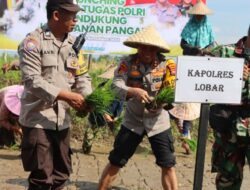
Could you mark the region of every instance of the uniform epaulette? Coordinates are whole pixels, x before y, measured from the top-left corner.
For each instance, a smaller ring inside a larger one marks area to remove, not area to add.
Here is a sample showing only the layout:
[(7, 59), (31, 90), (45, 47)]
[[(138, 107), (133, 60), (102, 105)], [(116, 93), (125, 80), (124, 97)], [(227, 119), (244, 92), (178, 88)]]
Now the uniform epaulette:
[(42, 29), (40, 28), (36, 28), (35, 30), (31, 32), (26, 35), (26, 38), (30, 36), (32, 36), (42, 33)]

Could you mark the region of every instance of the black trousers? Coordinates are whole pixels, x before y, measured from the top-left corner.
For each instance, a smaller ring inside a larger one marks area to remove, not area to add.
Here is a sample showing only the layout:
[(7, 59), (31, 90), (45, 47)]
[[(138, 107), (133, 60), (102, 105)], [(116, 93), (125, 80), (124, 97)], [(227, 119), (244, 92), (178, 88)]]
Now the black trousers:
[(59, 190), (63, 188), (64, 184), (68, 179), (71, 172), (72, 172), (71, 161), (71, 151), (69, 143), (70, 141), (70, 134), (69, 129), (58, 131), (39, 129), (34, 128), (22, 127), (23, 131), (23, 139), (21, 145), (21, 154), (24, 170), (31, 172), (28, 179), (29, 183), (29, 190)]

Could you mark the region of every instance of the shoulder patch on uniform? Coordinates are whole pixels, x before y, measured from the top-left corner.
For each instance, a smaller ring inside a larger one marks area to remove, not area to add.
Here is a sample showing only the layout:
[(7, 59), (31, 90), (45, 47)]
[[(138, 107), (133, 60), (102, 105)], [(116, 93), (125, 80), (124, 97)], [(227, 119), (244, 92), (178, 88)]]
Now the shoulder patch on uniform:
[(118, 70), (118, 74), (124, 74), (128, 72), (128, 67), (125, 61), (122, 61), (119, 66)]
[(174, 60), (170, 59), (166, 61), (166, 66), (170, 73), (170, 75), (174, 76), (175, 74), (176, 76), (176, 64)]
[(25, 50), (29, 51), (33, 51), (38, 45), (38, 43), (36, 39), (32, 37), (29, 37), (25, 40), (24, 45)]

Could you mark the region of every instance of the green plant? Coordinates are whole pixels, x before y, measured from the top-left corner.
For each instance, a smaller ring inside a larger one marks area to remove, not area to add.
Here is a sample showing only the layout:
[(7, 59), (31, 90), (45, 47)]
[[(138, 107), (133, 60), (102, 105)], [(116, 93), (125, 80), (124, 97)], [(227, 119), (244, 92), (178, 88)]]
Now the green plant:
[(147, 109), (156, 109), (161, 106), (170, 104), (174, 102), (174, 89), (171, 87), (163, 87), (150, 103), (145, 105)]
[(191, 139), (183, 138), (183, 142), (184, 141), (188, 144), (191, 151), (194, 152), (196, 151), (197, 147), (197, 141), (193, 139)]
[(105, 85), (101, 87), (97, 87), (92, 93), (85, 98), (87, 105), (94, 108), (95, 112), (100, 113), (100, 114), (107, 113), (107, 111), (112, 102), (115, 100), (115, 95), (112, 91), (111, 89), (111, 85), (112, 81), (110, 79)]
[[(0, 73), (0, 81), (1, 79), (0, 88), (1, 88), (12, 85), (16, 84), (20, 84), (21, 79), (21, 75), (20, 71), (14, 71), (5, 73), (5, 75), (1, 70)], [(18, 59), (16, 55), (11, 55), (6, 53), (2, 53), (1, 55), (0, 53), (0, 68), (2, 68), (2, 67), (5, 63), (9, 63), (14, 60)]]
[(173, 103), (174, 99), (174, 89), (171, 87), (165, 87), (163, 88), (162, 88), (158, 94), (156, 96), (154, 100), (156, 103), (158, 105), (166, 103), (168, 104)]
[(7, 149), (12, 150), (20, 150), (20, 145), (18, 144), (12, 144), (12, 145), (7, 148)]

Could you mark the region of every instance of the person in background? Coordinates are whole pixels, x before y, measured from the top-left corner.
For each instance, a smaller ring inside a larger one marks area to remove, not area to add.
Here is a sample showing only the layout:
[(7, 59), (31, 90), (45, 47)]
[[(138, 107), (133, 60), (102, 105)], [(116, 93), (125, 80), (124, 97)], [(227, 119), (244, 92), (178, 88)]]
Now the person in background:
[(14, 86), (9, 86), (1, 89), (0, 92), (0, 146), (2, 147), (7, 146), (11, 146), (16, 144), (15, 138), (15, 134), (20, 135), (18, 136), (22, 137), (22, 131), (20, 126), (19, 125), (18, 120), (20, 112), (20, 109), (21, 105), (20, 100), (23, 90), (23, 86), (19, 85), (12, 85)]
[(192, 0), (180, 0), (178, 4), (177, 3), (177, 7), (178, 7), (180, 11), (183, 16), (187, 16), (187, 12), (192, 6)]
[(19, 46), (18, 51), (20, 59), (20, 68), (22, 75), (22, 79), (24, 86), (24, 91), (21, 100), (21, 109), (19, 121), (23, 131), (23, 136), (21, 146), (21, 156), (24, 170), (31, 172), (28, 178), (29, 190), (62, 190), (69, 177), (72, 170), (70, 142), (70, 107), (80, 111), (88, 112), (88, 107), (85, 102), (85, 97), (92, 92), (91, 84), (91, 80), (88, 74), (79, 72), (79, 64), (76, 52), (72, 47), (76, 39), (69, 34), (77, 24), (76, 14), (82, 10), (74, 0), (48, 0), (46, 6), (48, 23), (40, 27), (28, 34)]
[(183, 50), (183, 55), (204, 55), (210, 51), (216, 44), (212, 27), (208, 20), (207, 15), (209, 15), (213, 13), (203, 2), (204, 1), (198, 0), (196, 4), (186, 12), (191, 16), (189, 20), (183, 29), (181, 33), (181, 47)]
[[(207, 15), (209, 15), (213, 13), (202, 0), (198, 0), (196, 4), (187, 11), (190, 16), (189, 20), (183, 29), (181, 36), (181, 41), (180, 45), (183, 50), (183, 55), (202, 56), (210, 53), (209, 52), (216, 44), (212, 27), (208, 21)], [(192, 126), (192, 120), (186, 120), (182, 118), (175, 117), (175, 122), (176, 120), (177, 125), (186, 138), (192, 138), (187, 134), (190, 134), (190, 130)], [(200, 104), (185, 103), (183, 104), (177, 105), (176, 109), (180, 108), (184, 110), (190, 114), (195, 111), (198, 113), (193, 113), (193, 115), (197, 115), (199, 118), (199, 112)], [(185, 149), (186, 153), (190, 153), (190, 147), (184, 140), (181, 146)]]
[(185, 151), (186, 154), (190, 154), (190, 148), (187, 142), (186, 143), (186, 139), (191, 140), (191, 133), (190, 131), (192, 127), (192, 121), (200, 117), (200, 104), (192, 103), (181, 103), (179, 104), (173, 104), (174, 108), (169, 110), (169, 111), (171, 118), (173, 118), (175, 122), (180, 133), (181, 133), (182, 147)]
[(245, 62), (243, 73), (243, 77), (244, 83), (242, 91), (242, 103), (238, 105), (222, 104), (215, 104), (210, 107), (209, 123), (213, 130), (215, 139), (212, 150), (212, 172), (216, 172), (216, 190), (240, 190), (243, 178), (243, 170), (246, 159), (249, 166), (250, 160), (250, 98), (249, 94), (250, 90), (250, 52), (250, 27), (249, 25), (248, 34), (240, 39), (234, 44), (219, 46), (212, 51), (212, 55), (219, 57), (243, 58)]
[(149, 26), (126, 39), (123, 44), (135, 48), (139, 51), (135, 54), (128, 57), (121, 61), (115, 72), (112, 87), (122, 101), (126, 101), (126, 109), (121, 128), (116, 137), (113, 150), (109, 153), (109, 162), (104, 169), (100, 180), (98, 190), (107, 190), (116, 177), (121, 168), (125, 166), (128, 161), (133, 155), (145, 135), (147, 135), (155, 156), (156, 158), (156, 163), (161, 169), (161, 181), (164, 190), (174, 190), (178, 189), (175, 167), (176, 162), (174, 154), (173, 140), (168, 113), (161, 105), (158, 109), (150, 110), (145, 109), (146, 104), (151, 102), (151, 97), (155, 97), (162, 86), (163, 80), (166, 70), (166, 61), (164, 57), (161, 53), (169, 52), (169, 47), (156, 30), (154, 26)]
[(181, 16), (181, 13), (176, 5), (174, 5), (168, 0), (156, 0), (155, 4), (151, 6), (151, 13), (157, 16), (159, 22), (165, 24), (169, 27), (173, 27), (175, 24), (176, 19)]
[(4, 74), (11, 70), (20, 70), (20, 64), (19, 60), (14, 60), (9, 63), (7, 63), (3, 64), (2, 69), (2, 70)]
[[(95, 139), (98, 135), (99, 130), (107, 125), (114, 134), (115, 136), (115, 121), (120, 115), (123, 109), (123, 102), (119, 100), (115, 99), (110, 106), (109, 110), (107, 110), (107, 113), (103, 114), (97, 113), (94, 111), (89, 114), (88, 118), (89, 124), (86, 128), (84, 134), (82, 147), (84, 155), (85, 154), (89, 154), (91, 151), (92, 146)], [(103, 82), (99, 84), (97, 88), (101, 88), (105, 85), (112, 79), (114, 75), (114, 71), (115, 67), (109, 69), (105, 72), (99, 76), (99, 78), (103, 78), (105, 80)]]

